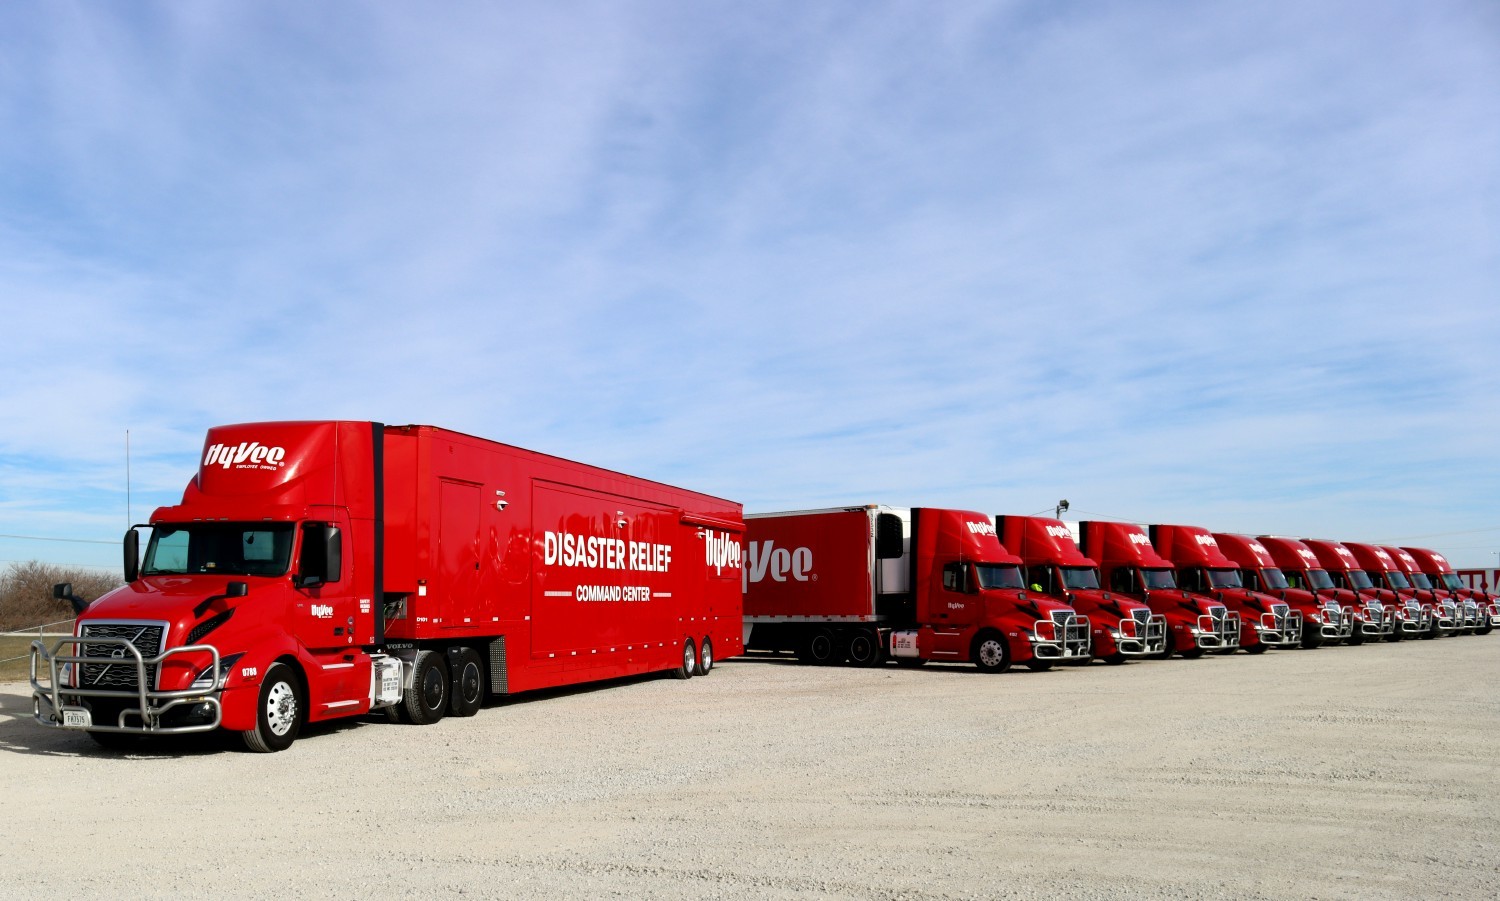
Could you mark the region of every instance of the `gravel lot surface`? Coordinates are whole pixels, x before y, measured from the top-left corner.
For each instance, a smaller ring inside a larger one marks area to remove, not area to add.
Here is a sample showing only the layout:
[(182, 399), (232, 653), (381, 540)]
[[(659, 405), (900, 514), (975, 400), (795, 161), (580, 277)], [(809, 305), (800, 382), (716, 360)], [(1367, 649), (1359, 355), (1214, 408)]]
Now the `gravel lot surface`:
[(968, 667), (810, 668), (765, 658), (726, 661), (706, 679), (641, 678), (579, 690), (541, 693), (425, 728), (366, 721), (309, 729), (288, 753), (255, 756), (224, 737), (181, 739), (122, 757), (98, 750), (86, 736), (44, 729), (30, 720), (29, 690), (19, 682), (0, 685), (0, 895), (314, 897), (681, 898), (1333, 898), (1500, 897), (1500, 639), (1499, 635), (1401, 643), (987, 676)]

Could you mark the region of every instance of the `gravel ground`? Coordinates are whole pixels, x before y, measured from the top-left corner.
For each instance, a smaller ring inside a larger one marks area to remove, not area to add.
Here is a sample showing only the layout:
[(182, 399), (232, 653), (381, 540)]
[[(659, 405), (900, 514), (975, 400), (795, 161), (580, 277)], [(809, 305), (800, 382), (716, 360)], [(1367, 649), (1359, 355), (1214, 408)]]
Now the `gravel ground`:
[(126, 757), (99, 751), (87, 737), (35, 726), (24, 684), (0, 684), (1, 896), (476, 897), (519, 898), (1329, 898), (1500, 897), (1500, 635), (1074, 669), (986, 677), (969, 667), (809, 668), (778, 660), (741, 658), (686, 683), (655, 677), (534, 695), (425, 728), (366, 721), (309, 729), (290, 751), (272, 756), (243, 753), (236, 740), (208, 736), (162, 743)]

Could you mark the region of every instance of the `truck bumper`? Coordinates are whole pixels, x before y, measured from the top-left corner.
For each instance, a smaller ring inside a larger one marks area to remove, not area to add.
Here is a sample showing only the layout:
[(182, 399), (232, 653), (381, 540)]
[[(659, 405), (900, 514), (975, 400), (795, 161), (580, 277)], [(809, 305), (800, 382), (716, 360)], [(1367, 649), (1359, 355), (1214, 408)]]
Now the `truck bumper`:
[(1144, 622), (1128, 617), (1120, 619), (1118, 631), (1114, 638), (1117, 652), (1126, 657), (1143, 657), (1160, 655), (1165, 649), (1167, 625), (1165, 615), (1153, 614)]
[(1240, 647), (1241, 623), (1239, 614), (1227, 611), (1223, 617), (1217, 617), (1207, 614), (1198, 616), (1198, 624), (1194, 631), (1194, 635), (1197, 647), (1207, 650), (1232, 650)]
[(1258, 638), (1262, 644), (1272, 648), (1287, 648), (1299, 646), (1301, 642), (1303, 619), (1300, 611), (1292, 610), (1285, 614), (1266, 613), (1261, 615), (1256, 626)]
[[(30, 643), (30, 676), (34, 717), (40, 725), (71, 730), (156, 735), (207, 732), (219, 727), (223, 717), (219, 686), (223, 683), (222, 661), (216, 648), (206, 645), (179, 647), (147, 659), (130, 642), (119, 638), (73, 638), (61, 639), (49, 650), (40, 640)], [(186, 653), (206, 653), (212, 656), (210, 672), (218, 675), (206, 684), (182, 690), (166, 691), (148, 687), (164, 659)], [(72, 684), (81, 681), (64, 675), (84, 666), (133, 669), (132, 688), (87, 688)], [(119, 657), (88, 654), (89, 648), (112, 647)], [(61, 653), (65, 645), (73, 648), (73, 654)]]
[(1091, 659), (1091, 629), (1088, 617), (1073, 615), (1060, 622), (1052, 620), (1036, 620), (1029, 637), (1033, 657), (1040, 660), (1085, 662)]

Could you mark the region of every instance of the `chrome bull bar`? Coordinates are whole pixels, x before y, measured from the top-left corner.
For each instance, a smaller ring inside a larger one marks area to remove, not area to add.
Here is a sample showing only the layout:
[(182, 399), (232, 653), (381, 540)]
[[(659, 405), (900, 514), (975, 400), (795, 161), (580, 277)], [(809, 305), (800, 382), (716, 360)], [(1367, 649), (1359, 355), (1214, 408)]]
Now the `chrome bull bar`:
[(1360, 626), (1361, 633), (1366, 636), (1380, 637), (1392, 634), (1395, 630), (1397, 620), (1393, 613), (1388, 615), (1383, 607), (1379, 605), (1368, 605), (1363, 608), (1363, 620)]
[(1119, 619), (1119, 637), (1116, 641), (1117, 651), (1123, 656), (1130, 657), (1159, 655), (1165, 650), (1167, 627), (1165, 615), (1153, 614), (1143, 623), (1129, 616)]
[(1235, 649), (1240, 646), (1241, 624), (1240, 614), (1227, 610), (1222, 617), (1216, 617), (1211, 614), (1200, 614), (1198, 619), (1197, 647), (1205, 649), (1215, 649), (1222, 650)]
[(1422, 609), (1427, 618), (1429, 629), (1435, 619), (1438, 631), (1446, 634), (1450, 634), (1466, 627), (1463, 611), (1448, 601), (1444, 601), (1430, 605), (1423, 605)]
[(1300, 646), (1303, 622), (1301, 611), (1289, 610), (1284, 613), (1269, 612), (1259, 615), (1258, 636), (1261, 642), (1269, 647), (1284, 648)]
[[(41, 640), (30, 643), (30, 682), (33, 692), (33, 714), (37, 722), (48, 727), (88, 731), (154, 735), (205, 732), (218, 728), (222, 720), (222, 708), (217, 693), (222, 680), (220, 654), (215, 646), (195, 645), (174, 648), (147, 659), (128, 639), (115, 637), (71, 637), (57, 641), (49, 652)], [(167, 658), (188, 653), (206, 653), (211, 655), (212, 687), (165, 691), (149, 688), (148, 666), (159, 667)], [(135, 668), (135, 689), (110, 689), (63, 686), (59, 665), (71, 665), (77, 674), (85, 664), (93, 666), (123, 666)], [(211, 722), (179, 726), (162, 726), (162, 719), (167, 712), (182, 705), (207, 705), (211, 711)], [(106, 698), (136, 702), (137, 706), (122, 708), (115, 723), (93, 723), (92, 708), (86, 706), (85, 698)], [(124, 651), (117, 657), (82, 656), (86, 646), (113, 646)], [(48, 681), (44, 685), (38, 678), (39, 665), (44, 666)], [(60, 653), (65, 645), (73, 645), (73, 654)], [(139, 725), (127, 725), (127, 718), (139, 719)]]
[(1322, 611), (1324, 619), (1320, 629), (1321, 636), (1326, 639), (1342, 639), (1347, 638), (1352, 634), (1354, 623), (1351, 609), (1340, 606), (1333, 607), (1323, 607)]
[(1036, 658), (1046, 660), (1088, 660), (1091, 655), (1091, 628), (1088, 616), (1068, 615), (1062, 622), (1046, 619), (1036, 620), (1033, 625), (1031, 642), (1033, 654)]
[(1402, 608), (1407, 614), (1406, 618), (1396, 617), (1403, 636), (1418, 636), (1428, 631), (1431, 626), (1433, 612), (1430, 607), (1419, 607), (1415, 612), (1409, 607)]

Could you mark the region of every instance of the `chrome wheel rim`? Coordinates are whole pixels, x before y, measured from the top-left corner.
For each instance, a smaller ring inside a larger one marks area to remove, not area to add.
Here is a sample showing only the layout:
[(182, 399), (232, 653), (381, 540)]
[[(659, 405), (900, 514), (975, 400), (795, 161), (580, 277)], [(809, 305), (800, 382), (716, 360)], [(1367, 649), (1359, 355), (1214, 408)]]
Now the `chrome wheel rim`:
[(297, 702), (295, 690), (287, 681), (279, 681), (273, 685), (268, 693), (266, 705), (266, 716), (269, 729), (275, 736), (285, 736), (295, 724), (297, 716)]

